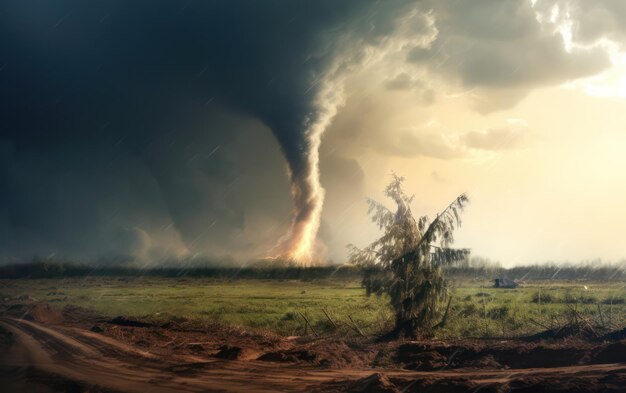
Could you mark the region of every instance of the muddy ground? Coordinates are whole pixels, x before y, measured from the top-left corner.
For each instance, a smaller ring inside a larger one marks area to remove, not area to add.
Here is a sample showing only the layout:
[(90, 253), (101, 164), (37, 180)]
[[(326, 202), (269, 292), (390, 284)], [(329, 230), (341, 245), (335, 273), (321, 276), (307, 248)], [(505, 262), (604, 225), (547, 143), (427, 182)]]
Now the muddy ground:
[(2, 305), (0, 312), (0, 384), (6, 392), (224, 392), (476, 392), (626, 392), (626, 342), (624, 331), (593, 340), (571, 338), (547, 339), (536, 337), (531, 340), (463, 340), (442, 342), (433, 340), (380, 342), (370, 337), (283, 337), (269, 333), (175, 319), (161, 324), (122, 317), (108, 318), (85, 309), (69, 306), (59, 310), (31, 299), (22, 299), (22, 304)]

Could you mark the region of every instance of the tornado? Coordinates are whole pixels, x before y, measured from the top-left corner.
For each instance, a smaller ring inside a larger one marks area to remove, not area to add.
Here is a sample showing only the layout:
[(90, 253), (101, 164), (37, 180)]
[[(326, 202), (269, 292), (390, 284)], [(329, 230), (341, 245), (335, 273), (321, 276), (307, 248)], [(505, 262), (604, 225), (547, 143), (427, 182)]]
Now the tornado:
[(291, 222), (286, 234), (268, 252), (267, 258), (303, 266), (308, 266), (325, 263), (324, 246), (317, 238), (324, 201), (325, 192), (320, 182), (319, 163), (320, 159), (319, 150), (323, 136), (341, 106), (345, 103), (344, 82), (348, 75), (378, 58), (391, 47), (389, 38), (396, 28), (396, 22), (413, 7), (412, 1), (401, 1), (388, 8), (376, 2), (352, 3), (348, 13), (335, 19), (324, 27), (335, 32), (332, 36), (318, 38), (307, 46), (307, 50), (317, 55), (300, 54), (308, 60), (298, 66), (296, 74), (278, 77), (279, 82), (265, 92), (282, 104), (269, 110), (263, 105), (257, 105), (255, 112), (271, 129), (278, 142), (285, 157), (293, 201), (293, 209)]
[[(330, 78), (323, 84), (313, 103), (314, 111), (303, 120), (301, 133), (302, 137), (299, 141), (299, 145), (290, 149), (281, 144), (288, 163), (288, 172), (294, 204), (293, 214), (289, 230), (269, 252), (269, 258), (298, 264), (304, 266), (309, 266), (323, 262), (323, 245), (318, 243), (317, 239), (325, 193), (320, 181), (319, 162), (319, 152), (322, 136), (331, 123), (339, 108), (344, 102), (342, 81)], [(279, 142), (283, 141), (278, 134)]]

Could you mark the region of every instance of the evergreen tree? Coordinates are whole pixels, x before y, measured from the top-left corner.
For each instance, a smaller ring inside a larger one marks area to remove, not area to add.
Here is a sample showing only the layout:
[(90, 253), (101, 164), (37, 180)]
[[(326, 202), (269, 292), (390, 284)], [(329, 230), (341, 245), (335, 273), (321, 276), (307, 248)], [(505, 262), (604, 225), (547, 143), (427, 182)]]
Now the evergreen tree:
[(349, 261), (363, 269), (363, 284), (368, 295), (374, 294), (379, 295), (388, 294), (396, 317), (393, 335), (400, 336), (415, 337), (419, 331), (426, 333), (431, 332), (437, 319), (441, 315), (448, 296), (448, 288), (442, 267), (466, 258), (470, 251), (466, 249), (453, 249), (449, 247), (454, 241), (453, 232), (461, 223), (460, 214), (469, 200), (464, 193), (459, 196), (431, 221), (425, 216), (415, 219), (411, 211), (410, 204), (415, 196), (409, 196), (403, 191), (402, 184), (405, 179), (394, 174), (392, 180), (385, 190), (385, 195), (394, 200), (397, 207), (395, 213), (377, 201), (368, 198), (368, 214), (383, 232), (382, 236), (365, 248), (361, 249), (349, 244), (350, 252)]

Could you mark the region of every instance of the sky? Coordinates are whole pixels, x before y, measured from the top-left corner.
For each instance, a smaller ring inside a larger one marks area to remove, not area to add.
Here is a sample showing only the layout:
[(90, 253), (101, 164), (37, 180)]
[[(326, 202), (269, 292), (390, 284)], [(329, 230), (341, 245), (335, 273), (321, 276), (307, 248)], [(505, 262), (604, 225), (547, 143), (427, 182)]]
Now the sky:
[(455, 244), (506, 266), (550, 261), (617, 260), (626, 257), (622, 236), (626, 231), (626, 82), (626, 3), (620, 0), (482, 0), (470, 1), (280, 0), (149, 1), (5, 1), (0, 6), (0, 263), (22, 262), (35, 256), (110, 263), (130, 259), (149, 264), (180, 258), (207, 258), (235, 263), (275, 256), (345, 262), (348, 242), (363, 247), (380, 233), (367, 217), (366, 196), (393, 206), (381, 193), (393, 172), (404, 177), (407, 193), (414, 194), (413, 213), (433, 217), (462, 191), (471, 197)]

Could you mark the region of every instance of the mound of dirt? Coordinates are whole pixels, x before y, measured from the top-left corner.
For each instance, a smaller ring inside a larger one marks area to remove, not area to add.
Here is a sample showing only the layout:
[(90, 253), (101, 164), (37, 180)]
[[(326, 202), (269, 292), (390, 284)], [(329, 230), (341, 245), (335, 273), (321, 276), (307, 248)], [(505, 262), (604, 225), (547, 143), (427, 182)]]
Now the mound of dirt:
[(583, 346), (555, 346), (555, 347), (540, 345), (523, 346), (518, 344), (516, 347), (490, 350), (489, 348), (484, 348), (479, 354), (483, 356), (491, 354), (500, 364), (513, 368), (560, 367), (574, 365), (578, 364), (588, 351), (588, 348)]
[(309, 363), (328, 368), (337, 369), (349, 367), (371, 367), (378, 352), (375, 348), (339, 340), (332, 340), (320, 340), (299, 345), (294, 348), (290, 348), (266, 353), (259, 357), (257, 360), (277, 362), (302, 363)]
[(236, 346), (223, 345), (217, 354), (214, 356), (221, 359), (232, 360), (249, 360), (258, 358), (258, 352), (248, 348), (244, 348)]
[(406, 365), (406, 368), (414, 370), (427, 371), (431, 371), (445, 368), (448, 362), (447, 357), (436, 351), (429, 351), (418, 353), (412, 356), (411, 362)]
[(351, 367), (370, 367), (378, 353), (376, 349), (367, 344), (359, 342), (347, 342), (339, 340), (321, 340), (312, 343), (306, 348), (315, 355), (320, 359), (319, 364), (332, 369)]
[(285, 351), (278, 351), (270, 352), (263, 354), (256, 360), (275, 362), (300, 363), (319, 363), (319, 359), (316, 354), (312, 353), (307, 350), (289, 350)]
[(238, 359), (243, 350), (242, 348), (234, 346), (228, 346), (226, 345), (221, 347), (219, 351), (215, 356), (218, 358), (223, 359), (234, 360)]
[(571, 323), (560, 327), (543, 331), (527, 337), (524, 339), (527, 341), (556, 340), (560, 339), (575, 338), (587, 340), (594, 340), (598, 338), (598, 331), (587, 324), (575, 323)]
[(504, 367), (491, 355), (487, 355), (483, 357), (475, 360), (469, 360), (464, 363), (464, 367), (472, 368), (485, 369), (493, 368), (494, 369), (498, 369)]
[(623, 329), (611, 332), (608, 333), (601, 337), (602, 342), (603, 341), (614, 341), (625, 340), (626, 338), (626, 328)]
[(139, 321), (132, 319), (127, 318), (122, 316), (119, 316), (107, 321), (108, 323), (120, 326), (137, 327), (152, 327), (155, 325), (148, 323)]
[(46, 324), (55, 324), (62, 323), (64, 320), (62, 313), (58, 309), (51, 307), (47, 304), (36, 304), (30, 305), (20, 304), (16, 304), (9, 307), (6, 312), (7, 315), (14, 317)]
[(619, 341), (621, 342), (612, 343), (604, 345), (594, 351), (584, 363), (594, 364), (615, 363), (626, 362), (626, 341)]
[(405, 368), (416, 370), (429, 371), (444, 368), (448, 363), (450, 354), (455, 353), (450, 351), (448, 346), (444, 344), (439, 345), (435, 343), (431, 344), (419, 343), (408, 343), (400, 345), (397, 349), (396, 361), (405, 365)]
[(503, 344), (495, 344), (484, 343), (478, 344), (466, 343), (459, 345), (449, 345), (441, 343), (408, 343), (398, 346), (396, 360), (408, 369), (430, 371), (444, 368), (514, 368), (518, 369), (542, 367), (558, 367), (575, 365), (582, 361), (592, 347), (588, 344), (569, 345), (555, 344), (549, 345), (543, 344), (511, 342)]
[(185, 327), (185, 324), (187, 324), (190, 322), (188, 318), (176, 316), (170, 316), (167, 322), (163, 323), (160, 327), (162, 328), (169, 329), (180, 329)]

